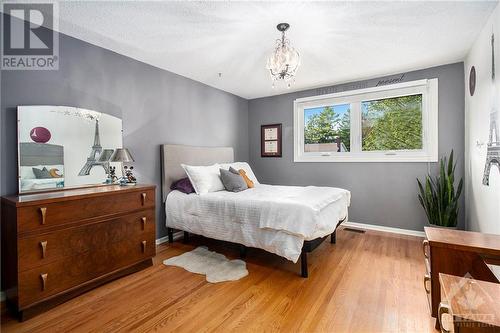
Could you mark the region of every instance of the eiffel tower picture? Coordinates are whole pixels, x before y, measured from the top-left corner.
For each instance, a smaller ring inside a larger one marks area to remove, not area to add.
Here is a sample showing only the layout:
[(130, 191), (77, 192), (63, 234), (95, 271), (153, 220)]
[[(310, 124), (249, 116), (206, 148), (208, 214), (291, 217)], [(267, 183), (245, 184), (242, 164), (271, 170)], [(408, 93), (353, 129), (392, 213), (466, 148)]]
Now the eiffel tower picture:
[(492, 56), (492, 85), (494, 89), (492, 99), (493, 99), (492, 110), (490, 114), (490, 125), (489, 140), (487, 144), (487, 153), (482, 183), (487, 186), (489, 186), (489, 179), (492, 165), (495, 165), (500, 172), (500, 137), (498, 115), (498, 109), (494, 106), (500, 101), (496, 100), (500, 97), (495, 92), (496, 89), (495, 84), (495, 79), (494, 44), (494, 37), (493, 33), (491, 38)]
[(91, 148), (91, 152), (87, 159), (87, 161), (80, 171), (78, 175), (81, 176), (89, 175), (92, 168), (96, 166), (102, 166), (106, 174), (109, 174), (109, 160), (113, 152), (113, 149), (103, 149), (100, 143), (99, 126), (99, 120), (95, 119), (95, 125), (94, 142)]

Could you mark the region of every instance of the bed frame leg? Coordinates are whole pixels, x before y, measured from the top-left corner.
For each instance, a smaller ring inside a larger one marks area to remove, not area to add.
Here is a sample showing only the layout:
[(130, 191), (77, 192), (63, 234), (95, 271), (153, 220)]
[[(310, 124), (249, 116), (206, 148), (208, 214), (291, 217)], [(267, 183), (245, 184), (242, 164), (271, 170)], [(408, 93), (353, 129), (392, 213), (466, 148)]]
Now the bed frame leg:
[(331, 244), (336, 244), (336, 229), (331, 235)]
[(307, 256), (307, 252), (303, 250), (301, 253), (301, 275), (303, 278), (307, 278), (308, 277), (308, 273)]
[(173, 228), (167, 228), (168, 240), (169, 243), (173, 243)]
[(184, 230), (183, 237), (183, 241), (184, 243), (188, 243), (189, 241), (189, 232), (185, 231)]
[(242, 245), (240, 245), (240, 258), (242, 259), (246, 258), (246, 253), (247, 249), (246, 246)]

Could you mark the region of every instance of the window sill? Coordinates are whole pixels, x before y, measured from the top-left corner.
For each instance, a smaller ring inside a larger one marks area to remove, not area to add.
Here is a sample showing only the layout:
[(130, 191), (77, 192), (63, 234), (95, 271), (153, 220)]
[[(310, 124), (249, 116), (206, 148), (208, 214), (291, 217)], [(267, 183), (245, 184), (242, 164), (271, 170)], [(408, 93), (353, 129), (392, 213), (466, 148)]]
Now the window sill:
[(383, 163), (390, 162), (394, 163), (405, 162), (413, 162), (415, 163), (422, 162), (426, 163), (431, 162), (438, 162), (438, 157), (436, 156), (419, 155), (415, 156), (387, 155), (379, 155), (377, 156), (294, 156), (294, 162), (299, 163), (305, 162), (324, 163), (351, 162), (374, 162), (378, 163), (383, 162)]

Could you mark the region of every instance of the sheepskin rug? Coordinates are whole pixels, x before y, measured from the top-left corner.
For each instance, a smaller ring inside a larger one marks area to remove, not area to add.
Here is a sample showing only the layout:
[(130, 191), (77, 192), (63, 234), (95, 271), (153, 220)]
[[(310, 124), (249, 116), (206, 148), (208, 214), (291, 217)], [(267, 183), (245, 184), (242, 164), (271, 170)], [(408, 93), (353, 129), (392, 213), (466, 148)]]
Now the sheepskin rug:
[(233, 281), (238, 280), (248, 275), (245, 262), (241, 260), (229, 260), (223, 255), (213, 251), (209, 251), (207, 247), (201, 246), (193, 250), (185, 253), (181, 255), (164, 260), (162, 264), (180, 267), (190, 272), (200, 274), (206, 275), (206, 280), (211, 283), (215, 283), (227, 281)]

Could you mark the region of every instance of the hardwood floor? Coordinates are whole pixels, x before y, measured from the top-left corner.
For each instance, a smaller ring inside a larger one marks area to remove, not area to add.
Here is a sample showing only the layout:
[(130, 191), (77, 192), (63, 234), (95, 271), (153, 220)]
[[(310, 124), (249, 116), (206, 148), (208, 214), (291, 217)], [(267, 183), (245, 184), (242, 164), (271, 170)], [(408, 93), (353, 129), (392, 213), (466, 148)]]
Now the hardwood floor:
[(434, 323), (430, 316), (422, 281), (425, 270), (421, 249), (422, 238), (370, 231), (359, 233), (343, 229), (337, 232), (337, 244), (324, 243), (309, 255), (310, 278), (306, 279), (299, 277), (300, 265), (257, 249), (248, 249), (246, 260), (250, 275), (238, 281), (215, 284), (207, 283), (203, 276), (190, 273), (179, 268), (163, 265), (162, 260), (182, 253), (202, 244), (235, 259), (239, 253), (236, 246), (196, 237), (191, 238), (190, 244), (175, 243), (160, 245), (152, 267), (102, 286), (21, 324), (7, 315), (2, 315), (1, 332), (77, 332), (166, 331), (185, 332), (216, 331), (261, 332), (265, 331), (304, 332), (432, 332)]

